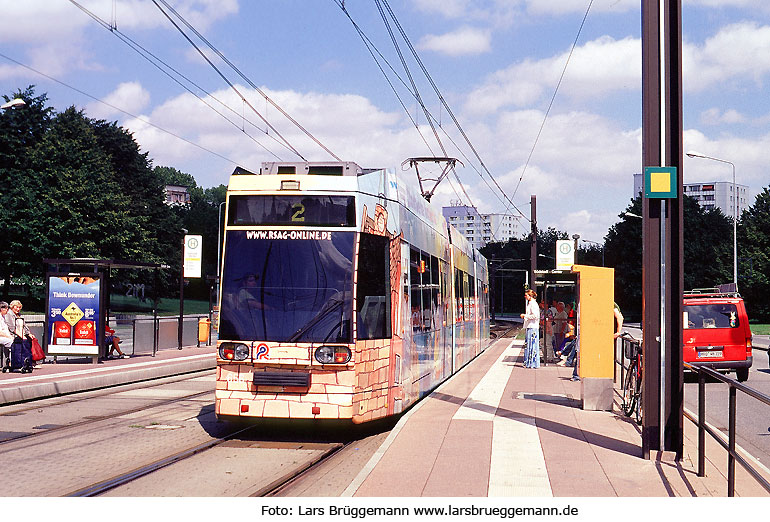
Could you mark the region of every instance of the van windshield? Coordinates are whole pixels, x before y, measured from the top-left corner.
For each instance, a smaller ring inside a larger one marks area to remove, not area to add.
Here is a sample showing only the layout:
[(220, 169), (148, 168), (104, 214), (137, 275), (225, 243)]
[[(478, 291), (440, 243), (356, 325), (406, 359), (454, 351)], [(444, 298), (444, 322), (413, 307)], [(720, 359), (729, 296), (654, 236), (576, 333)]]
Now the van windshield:
[(740, 325), (737, 308), (736, 304), (724, 303), (716, 304), (694, 305), (686, 305), (684, 308), (684, 328), (689, 329), (723, 328), (736, 328)]

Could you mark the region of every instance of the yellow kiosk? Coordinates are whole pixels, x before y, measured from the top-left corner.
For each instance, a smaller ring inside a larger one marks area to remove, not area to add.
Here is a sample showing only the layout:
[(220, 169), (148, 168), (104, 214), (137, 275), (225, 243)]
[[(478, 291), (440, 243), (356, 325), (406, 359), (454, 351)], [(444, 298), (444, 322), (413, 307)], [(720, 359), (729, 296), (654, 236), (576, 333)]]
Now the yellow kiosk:
[[(614, 398), (614, 317), (613, 313), (614, 293), (614, 269), (601, 267), (581, 265), (572, 265), (571, 270), (536, 271), (536, 284), (538, 288), (538, 297), (550, 303), (552, 299), (563, 300), (561, 296), (571, 296), (577, 304), (577, 331), (579, 347), (578, 372), (581, 382), (581, 396), (583, 409), (611, 411)], [(547, 363), (551, 363), (551, 350), (548, 346), (549, 335), (544, 331), (541, 335), (543, 353)]]
[(612, 410), (614, 395), (613, 379), (614, 375), (614, 317), (613, 313), (614, 293), (614, 269), (610, 268), (580, 265), (573, 265), (572, 272), (577, 274), (579, 356), (578, 361), (578, 374), (581, 380), (581, 395), (584, 410)]

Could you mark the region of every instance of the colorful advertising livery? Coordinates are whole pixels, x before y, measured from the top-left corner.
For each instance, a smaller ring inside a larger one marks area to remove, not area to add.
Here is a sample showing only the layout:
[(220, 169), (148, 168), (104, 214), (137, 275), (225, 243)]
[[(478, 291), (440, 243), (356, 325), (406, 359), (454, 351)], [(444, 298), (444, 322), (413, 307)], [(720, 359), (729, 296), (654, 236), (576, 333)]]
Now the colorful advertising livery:
[(47, 324), (47, 355), (99, 355), (99, 335), (104, 335), (99, 330), (101, 280), (97, 274), (81, 276), (57, 276), (49, 275), (49, 286)]

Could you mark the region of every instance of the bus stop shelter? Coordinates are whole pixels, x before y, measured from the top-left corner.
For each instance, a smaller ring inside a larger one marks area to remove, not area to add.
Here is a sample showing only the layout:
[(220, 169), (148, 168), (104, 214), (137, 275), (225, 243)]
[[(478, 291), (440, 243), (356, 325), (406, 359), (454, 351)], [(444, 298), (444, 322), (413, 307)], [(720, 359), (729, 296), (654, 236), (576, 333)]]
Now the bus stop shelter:
[(110, 284), (113, 269), (134, 270), (154, 270), (154, 284), (152, 284), (152, 304), (153, 320), (157, 323), (157, 313), (159, 270), (169, 267), (160, 264), (100, 259), (75, 258), (73, 259), (45, 259), (46, 270), (46, 317), (44, 328), (43, 344), (46, 355), (57, 356), (80, 356), (91, 357), (95, 364), (100, 357), (106, 356), (105, 335), (110, 318)]

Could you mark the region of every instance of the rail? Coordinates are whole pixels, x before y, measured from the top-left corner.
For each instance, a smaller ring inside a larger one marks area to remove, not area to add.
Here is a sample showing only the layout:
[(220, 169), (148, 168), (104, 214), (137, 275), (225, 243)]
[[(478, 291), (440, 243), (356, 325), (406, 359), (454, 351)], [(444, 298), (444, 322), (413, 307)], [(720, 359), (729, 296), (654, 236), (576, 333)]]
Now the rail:
[[(705, 477), (705, 434), (707, 433), (723, 447), (728, 452), (728, 497), (733, 497), (735, 493), (735, 465), (736, 461), (770, 494), (770, 483), (748, 462), (736, 451), (736, 414), (737, 392), (740, 391), (758, 400), (766, 405), (770, 406), (770, 396), (762, 393), (716, 371), (711, 368), (684, 363), (684, 368), (698, 373), (698, 412), (697, 419), (685, 411), (684, 416), (698, 427), (698, 477)], [(705, 395), (706, 376), (729, 385), (728, 430), (728, 439), (727, 443), (714, 429), (707, 425), (705, 411), (706, 406)]]
[[(152, 347), (152, 356), (156, 355), (158, 350), (178, 347), (178, 331), (179, 315), (169, 316), (131, 317), (125, 314), (117, 314), (109, 319), (117, 324), (131, 324), (131, 354), (136, 356), (137, 326), (148, 323), (152, 324), (139, 338), (142, 343)], [(198, 333), (198, 322), (202, 317), (212, 321), (212, 313), (207, 314), (184, 314), (184, 320), (185, 324), (183, 330), (186, 347), (196, 343), (199, 348), (201, 343)], [(29, 319), (25, 318), (25, 323), (42, 344), (44, 339), (46, 324), (45, 320), (39, 319)], [(204, 344), (208, 346), (212, 345), (212, 327), (210, 322), (208, 336)], [(0, 367), (5, 363), (5, 353), (0, 348)], [(118, 333), (124, 342), (130, 340), (123, 337), (123, 333)]]

